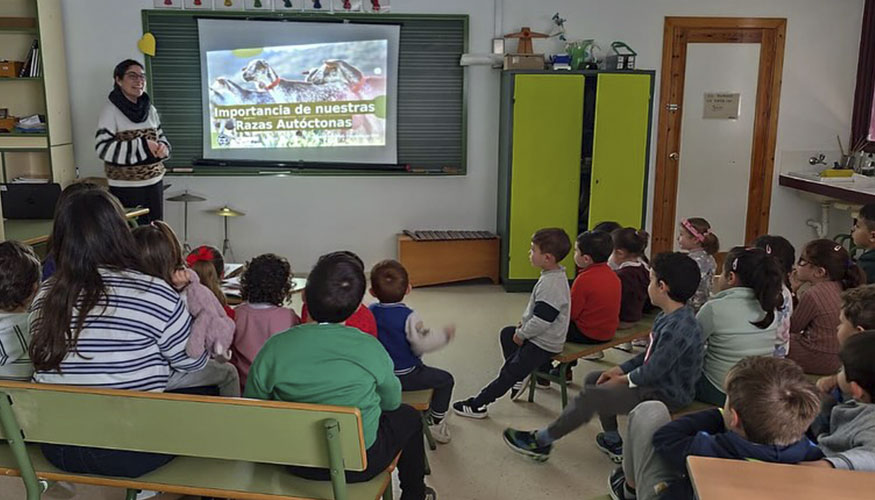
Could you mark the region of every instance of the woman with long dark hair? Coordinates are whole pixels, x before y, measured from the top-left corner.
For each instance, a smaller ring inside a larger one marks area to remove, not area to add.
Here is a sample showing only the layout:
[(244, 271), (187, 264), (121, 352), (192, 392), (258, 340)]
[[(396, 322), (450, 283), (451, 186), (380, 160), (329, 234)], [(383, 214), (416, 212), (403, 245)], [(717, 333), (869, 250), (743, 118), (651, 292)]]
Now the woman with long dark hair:
[(169, 157), (171, 146), (163, 132), (157, 112), (145, 90), (145, 74), (143, 64), (128, 58), (117, 65), (113, 73), (114, 82), (113, 89), (100, 116), (95, 141), (96, 152), (103, 161), (111, 192), (127, 207), (141, 206), (150, 209), (149, 215), (141, 217), (141, 223), (163, 219), (163, 178), (165, 171), (163, 162)]
[[(191, 319), (179, 294), (163, 280), (141, 273), (142, 265), (135, 242), (124, 218), (121, 205), (115, 197), (103, 190), (88, 190), (71, 194), (58, 207), (51, 237), (57, 269), (54, 275), (43, 284), (33, 304), (30, 317), (32, 337), (29, 353), (35, 369), (34, 380), (39, 383), (58, 384), (163, 392), (172, 370), (187, 372), (201, 369), (208, 362), (206, 353), (198, 359), (189, 358), (184, 351), (190, 333)], [(68, 446), (43, 445), (44, 454), (55, 466), (70, 472), (136, 477), (154, 469), (170, 460), (169, 456)]]

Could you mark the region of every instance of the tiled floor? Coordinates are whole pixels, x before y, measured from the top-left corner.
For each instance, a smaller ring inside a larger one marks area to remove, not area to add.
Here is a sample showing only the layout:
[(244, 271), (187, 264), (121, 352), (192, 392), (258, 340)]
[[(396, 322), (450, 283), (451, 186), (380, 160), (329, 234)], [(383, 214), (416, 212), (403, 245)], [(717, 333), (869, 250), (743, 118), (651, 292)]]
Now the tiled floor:
[[(433, 472), (426, 481), (438, 491), (441, 500), (558, 499), (587, 499), (606, 495), (607, 476), (615, 465), (594, 446), (594, 438), (599, 429), (597, 422), (593, 422), (557, 443), (549, 462), (539, 464), (512, 453), (501, 440), (501, 432), (506, 426), (528, 429), (545, 425), (560, 412), (558, 390), (539, 391), (535, 403), (511, 402), (507, 396), (489, 407), (490, 419), (474, 420), (453, 416), (449, 422), (453, 441), (428, 454)], [(507, 294), (499, 286), (471, 284), (417, 289), (408, 298), (407, 303), (418, 311), (428, 325), (438, 327), (450, 321), (457, 324), (457, 340), (443, 350), (426, 356), (426, 363), (451, 371), (456, 379), (455, 398), (462, 398), (475, 393), (495, 375), (502, 362), (496, 335), (501, 327), (517, 323), (528, 299), (527, 294)], [(107, 500), (124, 498), (124, 491), (77, 486), (74, 493), (58, 488), (52, 490), (44, 497), (55, 499)], [(0, 483), (0, 500), (23, 499), (25, 493), (17, 478), (1, 478)], [(587, 371), (605, 367), (603, 363), (584, 362), (575, 369), (574, 379), (576, 388)], [(610, 350), (605, 360), (618, 363), (629, 356), (617, 350)], [(163, 494), (159, 499), (178, 498)]]

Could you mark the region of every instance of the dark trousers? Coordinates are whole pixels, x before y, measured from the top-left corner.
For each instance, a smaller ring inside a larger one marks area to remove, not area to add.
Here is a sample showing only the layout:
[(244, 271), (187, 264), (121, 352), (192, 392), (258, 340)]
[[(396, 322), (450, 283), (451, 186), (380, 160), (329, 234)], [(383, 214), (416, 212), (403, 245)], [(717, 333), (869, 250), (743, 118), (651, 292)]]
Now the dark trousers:
[(566, 341), (575, 343), (586, 344), (601, 344), (608, 341), (602, 340), (596, 340), (588, 337), (578, 329), (575, 323), (572, 320), (569, 324), (569, 328), (566, 337)]
[[(347, 483), (367, 482), (385, 470), (401, 450), (398, 466), (400, 484), (402, 491), (402, 500), (423, 500), (425, 493), (424, 477), (425, 467), (421, 417), (418, 411), (408, 405), (401, 405), (397, 410), (389, 412), (384, 411), (381, 416), (376, 440), (367, 450), (367, 468), (360, 472), (345, 471)], [(330, 480), (328, 469), (291, 466), (287, 468), (294, 474), (307, 479), (325, 481)]]
[(513, 340), (516, 329), (513, 325), (502, 329), (500, 333), (500, 342), (505, 360), (497, 378), (485, 387), (481, 391), (474, 399), (472, 406), (476, 408), (490, 404), (503, 395), (517, 382), (522, 380), (537, 368), (545, 369), (555, 354), (544, 350), (527, 340), (519, 347)]
[(160, 454), (63, 445), (41, 444), (41, 450), (48, 461), (57, 468), (67, 472), (136, 478), (152, 471), (171, 461), (176, 456)]
[(726, 397), (725, 393), (708, 380), (703, 373), (696, 385), (696, 400), (717, 406), (723, 407), (725, 403)]
[(424, 365), (420, 365), (412, 372), (398, 377), (404, 391), (412, 391), (428, 389), (433, 389), (433, 393), (430, 407), (430, 411), (433, 418), (439, 421), (444, 418), (448, 409), (451, 400), (454, 383), (453, 377), (449, 372)]
[(130, 208), (141, 207), (150, 209), (149, 214), (140, 217), (136, 220), (140, 225), (147, 224), (154, 220), (163, 220), (164, 194), (163, 180), (151, 185), (140, 187), (119, 187), (109, 186), (110, 193), (117, 197), (125, 208)]

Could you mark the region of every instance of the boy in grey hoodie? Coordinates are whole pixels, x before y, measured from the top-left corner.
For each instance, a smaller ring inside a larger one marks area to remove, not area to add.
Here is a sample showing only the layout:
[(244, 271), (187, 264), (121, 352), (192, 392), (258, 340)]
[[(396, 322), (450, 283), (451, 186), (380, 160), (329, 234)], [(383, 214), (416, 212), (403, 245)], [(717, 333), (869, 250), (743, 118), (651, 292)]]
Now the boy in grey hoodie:
[(476, 396), (453, 403), (453, 410), (458, 415), (471, 418), (487, 418), (487, 406), (511, 390), (512, 396), (520, 392), (522, 381), (536, 368), (550, 362), (552, 357), (563, 350), (570, 319), (570, 289), (565, 268), (559, 264), (570, 252), (571, 242), (565, 231), (559, 228), (540, 229), (533, 235), (529, 255), (531, 264), (542, 270), (519, 325), (505, 327), (500, 333), (500, 341), (505, 361), (497, 377)]
[(838, 383), (844, 394), (852, 398), (832, 408), (829, 430), (818, 436), (818, 445), (826, 458), (810, 465), (842, 469), (875, 472), (875, 405), (872, 398), (875, 390), (875, 329), (851, 336), (845, 343), (840, 353), (843, 368), (838, 377)]

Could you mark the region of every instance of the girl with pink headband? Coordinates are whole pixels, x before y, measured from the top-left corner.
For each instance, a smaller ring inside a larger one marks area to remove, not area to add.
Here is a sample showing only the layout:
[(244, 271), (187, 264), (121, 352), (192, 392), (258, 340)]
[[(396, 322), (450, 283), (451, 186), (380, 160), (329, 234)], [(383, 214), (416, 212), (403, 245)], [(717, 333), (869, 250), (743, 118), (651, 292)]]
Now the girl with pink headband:
[(706, 219), (698, 218), (682, 219), (677, 241), (680, 249), (688, 254), (699, 266), (701, 277), (699, 288), (689, 303), (696, 312), (710, 297), (713, 278), (716, 270), (716, 262), (713, 256), (719, 251), (719, 238), (712, 232), (711, 226)]

